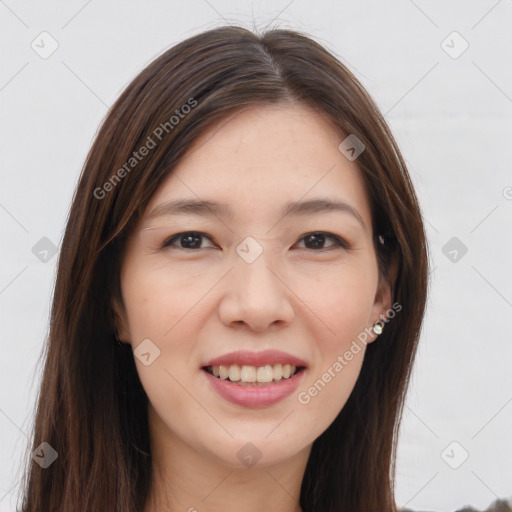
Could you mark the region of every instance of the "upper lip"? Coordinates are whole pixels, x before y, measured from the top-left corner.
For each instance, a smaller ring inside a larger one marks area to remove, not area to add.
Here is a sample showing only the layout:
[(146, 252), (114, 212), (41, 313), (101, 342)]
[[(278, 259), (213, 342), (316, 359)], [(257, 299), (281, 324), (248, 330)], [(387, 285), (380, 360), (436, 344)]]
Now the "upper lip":
[(212, 366), (217, 366), (244, 365), (260, 367), (261, 366), (279, 364), (290, 364), (299, 367), (306, 367), (307, 365), (305, 361), (295, 356), (281, 351), (273, 350), (267, 350), (259, 352), (241, 351), (232, 352), (215, 358), (202, 365), (203, 367)]

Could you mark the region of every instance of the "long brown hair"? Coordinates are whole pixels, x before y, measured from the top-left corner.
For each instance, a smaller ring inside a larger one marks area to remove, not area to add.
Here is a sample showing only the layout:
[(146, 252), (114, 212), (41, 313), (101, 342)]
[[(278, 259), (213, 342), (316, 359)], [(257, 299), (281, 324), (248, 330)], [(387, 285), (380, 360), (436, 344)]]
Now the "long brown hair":
[(382, 115), (353, 74), (323, 47), (306, 36), (290, 30), (269, 30), (260, 36), (240, 27), (219, 27), (187, 39), (155, 59), (129, 85), (109, 111), (87, 156), (71, 207), (60, 252), (48, 340), (44, 348), (44, 369), (38, 399), (30, 452), (46, 441), (59, 455), (46, 470), (27, 456), (23, 485), (22, 512), (140, 512), (144, 508), (151, 478), (151, 457), (147, 418), (147, 397), (138, 377), (131, 347), (116, 343), (111, 307), (113, 297), (120, 299), (119, 270), (126, 239), (156, 189), (200, 134), (230, 113), (249, 105), (304, 102), (331, 120), (343, 135), (353, 134), (365, 144), (365, 150), (357, 159), (371, 203), (374, 233), (388, 233), (391, 244), (375, 244), (381, 272), (385, 277), (392, 256), (399, 263), (393, 299), (403, 307), (375, 343), (369, 343), (359, 378), (346, 405), (328, 429), (314, 441), (301, 487), (300, 502), (303, 512), (391, 512), (396, 510), (393, 485), (398, 428), (424, 313), (427, 289), (427, 248), (419, 206), (402, 156)]

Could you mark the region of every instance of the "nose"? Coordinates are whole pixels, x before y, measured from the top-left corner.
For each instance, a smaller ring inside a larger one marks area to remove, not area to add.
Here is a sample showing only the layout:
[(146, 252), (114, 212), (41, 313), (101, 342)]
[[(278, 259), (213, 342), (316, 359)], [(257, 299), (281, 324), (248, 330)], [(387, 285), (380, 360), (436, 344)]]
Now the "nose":
[(287, 325), (292, 321), (295, 313), (290, 300), (294, 295), (287, 283), (272, 266), (264, 251), (255, 261), (249, 263), (240, 257), (236, 256), (233, 270), (229, 273), (224, 283), (224, 294), (219, 307), (219, 316), (222, 322), (227, 326), (245, 325), (253, 331), (263, 331), (274, 325), (275, 327)]

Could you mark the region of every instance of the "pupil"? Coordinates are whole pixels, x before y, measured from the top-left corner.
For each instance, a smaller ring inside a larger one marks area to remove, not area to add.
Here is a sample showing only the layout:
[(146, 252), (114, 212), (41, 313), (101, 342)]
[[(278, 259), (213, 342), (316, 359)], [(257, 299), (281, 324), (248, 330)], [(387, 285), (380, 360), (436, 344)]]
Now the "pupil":
[[(313, 240), (313, 243), (309, 245), (311, 245), (316, 248), (320, 247), (323, 245), (324, 239), (325, 238), (323, 235), (319, 234), (311, 234), (313, 235), (309, 235), (306, 240)], [(316, 238), (316, 242), (315, 240)]]
[(194, 243), (194, 239), (195, 240), (197, 241), (201, 237), (198, 235), (188, 235), (182, 237), (182, 247), (187, 248), (195, 248), (199, 246), (201, 244)]

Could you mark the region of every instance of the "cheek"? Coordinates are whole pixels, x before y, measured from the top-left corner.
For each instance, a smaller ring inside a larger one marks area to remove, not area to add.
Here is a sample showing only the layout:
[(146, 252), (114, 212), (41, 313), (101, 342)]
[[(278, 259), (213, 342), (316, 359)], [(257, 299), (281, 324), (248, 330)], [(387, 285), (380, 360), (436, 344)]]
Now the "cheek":
[[(122, 289), (136, 366), (141, 382), (152, 402), (168, 404), (172, 402), (173, 407), (186, 407), (187, 397), (181, 384), (186, 385), (193, 373), (199, 371), (195, 349), (201, 322), (205, 320), (204, 297), (215, 283), (215, 276), (208, 275), (201, 279), (193, 279), (189, 272), (179, 272), (164, 268), (151, 267), (134, 260), (126, 269)], [(148, 360), (137, 356), (143, 341), (148, 347), (150, 364), (144, 364)]]
[(315, 352), (314, 365), (298, 391), (297, 402), (314, 417), (321, 419), (317, 427), (320, 434), (333, 421), (348, 400), (359, 375), (363, 360), (366, 346), (365, 342), (370, 340), (369, 319), (373, 304), (378, 273), (367, 270), (373, 268), (364, 265), (358, 266), (353, 265), (340, 268), (339, 272), (318, 277), (316, 285), (309, 288), (307, 305), (316, 315), (310, 315), (311, 323), (308, 329), (314, 333)]
[(334, 294), (331, 301), (325, 299), (324, 304), (327, 309), (322, 310), (325, 326), (318, 323), (316, 330), (314, 363), (310, 369), (298, 391), (296, 397), (299, 409), (307, 413), (308, 417), (316, 418), (312, 434), (316, 436), (321, 434), (334, 420), (345, 405), (352, 391), (359, 376), (365, 352), (366, 346), (362, 340), (369, 339), (369, 333), (366, 321), (368, 316), (369, 306), (368, 301), (348, 295), (342, 297), (338, 294)]
[(356, 287), (351, 290), (340, 286), (340, 288), (326, 292), (317, 297), (317, 309), (329, 332), (330, 336), (323, 337), (326, 347), (339, 347), (355, 336), (368, 325), (368, 320), (373, 303), (372, 289), (364, 290), (364, 286)]
[(146, 268), (135, 263), (127, 270), (124, 290), (123, 291), (129, 323), (130, 333), (135, 344), (146, 338), (154, 339), (158, 343), (168, 344), (169, 340), (173, 339), (183, 320), (187, 315), (194, 314), (194, 308), (209, 289), (215, 282), (211, 276), (205, 279), (192, 276), (188, 273), (164, 268)]
[(325, 272), (316, 275), (314, 281), (312, 278), (304, 282), (300, 294), (307, 299), (306, 303), (315, 314), (315, 321), (319, 322), (318, 328), (324, 334), (317, 339), (322, 352), (328, 354), (342, 349), (367, 327), (374, 302), (378, 278), (377, 268), (369, 258), (368, 260), (339, 266), (336, 270), (332, 268)]
[[(126, 289), (126, 307), (129, 323), (135, 362), (139, 378), (152, 406), (157, 412), (157, 417), (164, 419), (164, 423), (175, 431), (179, 431), (183, 422), (179, 418), (186, 410), (191, 417), (200, 416), (201, 411), (192, 406), (190, 396), (186, 391), (191, 378), (191, 371), (200, 371), (193, 364), (194, 339), (196, 334), (190, 322), (195, 311), (194, 305), (199, 299), (194, 292), (190, 291), (190, 287), (179, 288), (170, 280), (156, 279), (156, 273), (152, 275), (145, 275), (141, 278), (134, 278)], [(143, 352), (150, 352), (149, 365), (147, 359), (138, 356), (141, 352), (137, 347), (148, 339), (151, 341)]]
[(297, 393), (297, 400), (299, 411), (306, 415), (305, 418), (315, 418), (314, 424), (310, 426), (311, 430), (310, 435), (315, 438), (327, 429), (344, 407), (354, 387), (359, 375), (364, 355), (364, 348), (357, 354), (352, 354), (350, 361), (344, 359), (343, 352), (338, 356), (329, 358), (327, 363), (318, 371), (312, 373)]

